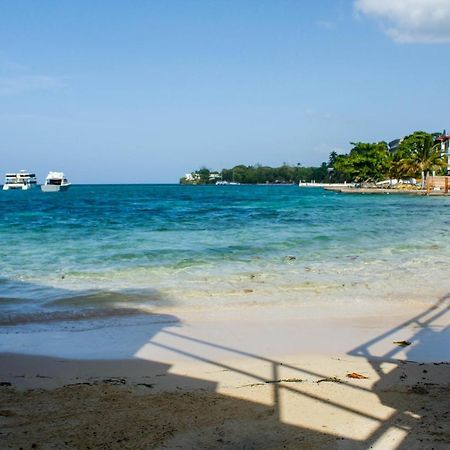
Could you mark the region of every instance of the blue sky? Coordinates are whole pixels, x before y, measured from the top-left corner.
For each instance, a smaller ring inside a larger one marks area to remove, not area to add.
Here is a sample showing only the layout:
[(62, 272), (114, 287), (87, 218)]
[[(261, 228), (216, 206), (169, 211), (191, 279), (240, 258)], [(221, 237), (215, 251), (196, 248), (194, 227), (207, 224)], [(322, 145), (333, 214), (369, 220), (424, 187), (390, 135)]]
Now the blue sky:
[(202, 166), (219, 169), (241, 163), (279, 165), (284, 162), (318, 166), (333, 151), (348, 151), (350, 141), (390, 140), (419, 129), (434, 131), (449, 127), (449, 77), (450, 3), (446, 0), (322, 0), (314, 2), (295, 0), (260, 0), (66, 1), (39, 1), (1, 0), (0, 13), (0, 172), (24, 169), (35, 170), (41, 179), (51, 170), (64, 170), (73, 182), (177, 182), (180, 176)]

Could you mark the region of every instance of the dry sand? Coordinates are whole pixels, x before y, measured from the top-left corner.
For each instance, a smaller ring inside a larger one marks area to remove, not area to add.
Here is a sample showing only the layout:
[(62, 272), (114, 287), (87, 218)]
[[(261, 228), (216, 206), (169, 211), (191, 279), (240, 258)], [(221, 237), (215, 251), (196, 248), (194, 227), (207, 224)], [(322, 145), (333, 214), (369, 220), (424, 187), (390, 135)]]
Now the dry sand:
[[(387, 306), (382, 303), (378, 310), (327, 311), (327, 319), (298, 308), (281, 311), (273, 308), (203, 314), (201, 318), (191, 314), (180, 315), (176, 320), (125, 329), (101, 329), (72, 332), (23, 333), (1, 338), (0, 377), (0, 448), (105, 449), (185, 448), (266, 449), (369, 449), (446, 449), (450, 448), (450, 338), (448, 297), (432, 305)], [(348, 378), (349, 373), (357, 373), (367, 378)], [(404, 347), (393, 343), (402, 340), (412, 343)]]

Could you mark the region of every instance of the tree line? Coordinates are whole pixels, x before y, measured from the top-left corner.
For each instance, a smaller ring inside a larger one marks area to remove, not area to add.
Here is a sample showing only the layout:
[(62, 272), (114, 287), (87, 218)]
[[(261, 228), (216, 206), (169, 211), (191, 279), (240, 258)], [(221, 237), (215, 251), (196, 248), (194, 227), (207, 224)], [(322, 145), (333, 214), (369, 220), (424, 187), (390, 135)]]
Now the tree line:
[(305, 181), (315, 180), (318, 182), (322, 182), (327, 179), (328, 170), (328, 166), (325, 161), (321, 166), (315, 167), (305, 167), (298, 165), (290, 165), (286, 163), (279, 167), (272, 167), (260, 165), (238, 165), (228, 169), (224, 169), (220, 172), (211, 171), (204, 167), (192, 173), (190, 178), (183, 177), (180, 181), (181, 184), (214, 184), (218, 181), (234, 182), (244, 184), (287, 184), (298, 183), (300, 180)]
[(183, 184), (213, 184), (219, 181), (235, 182), (244, 184), (285, 183), (296, 183), (300, 181), (331, 182), (375, 182), (388, 179), (424, 178), (427, 174), (433, 171), (437, 174), (443, 174), (446, 167), (445, 155), (441, 154), (440, 145), (435, 142), (435, 135), (421, 131), (417, 131), (403, 138), (395, 150), (390, 150), (386, 142), (370, 143), (359, 142), (351, 143), (352, 147), (348, 153), (342, 154), (332, 151), (328, 162), (324, 162), (319, 166), (304, 167), (299, 164), (295, 165), (290, 165), (286, 163), (279, 167), (270, 167), (257, 164), (248, 166), (242, 165), (216, 172), (204, 167), (192, 173), (189, 178), (183, 177), (179, 182)]
[(446, 160), (445, 155), (441, 153), (440, 144), (435, 141), (435, 135), (421, 131), (417, 131), (402, 139), (395, 151), (390, 151), (386, 142), (370, 143), (352, 143), (353, 147), (348, 154), (339, 155), (335, 152), (331, 153), (328, 165), (331, 169), (331, 180), (337, 182), (347, 181), (366, 182), (374, 182), (389, 179), (425, 178), (429, 173), (444, 174), (446, 167)]

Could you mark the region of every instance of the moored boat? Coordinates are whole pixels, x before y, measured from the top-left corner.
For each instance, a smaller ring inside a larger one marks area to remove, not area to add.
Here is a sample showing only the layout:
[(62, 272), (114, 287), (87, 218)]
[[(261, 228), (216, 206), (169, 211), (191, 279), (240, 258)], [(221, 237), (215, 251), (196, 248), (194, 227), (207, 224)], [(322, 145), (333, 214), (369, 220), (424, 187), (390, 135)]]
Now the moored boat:
[(241, 184), (237, 182), (221, 181), (216, 181), (215, 185), (239, 185)]
[(5, 191), (10, 190), (28, 190), (36, 186), (37, 182), (36, 179), (36, 175), (27, 171), (22, 170), (17, 173), (7, 173), (5, 176), (5, 182), (2, 189)]
[(67, 191), (71, 184), (68, 181), (63, 172), (49, 172), (45, 180), (45, 184), (40, 187), (43, 192), (50, 192)]

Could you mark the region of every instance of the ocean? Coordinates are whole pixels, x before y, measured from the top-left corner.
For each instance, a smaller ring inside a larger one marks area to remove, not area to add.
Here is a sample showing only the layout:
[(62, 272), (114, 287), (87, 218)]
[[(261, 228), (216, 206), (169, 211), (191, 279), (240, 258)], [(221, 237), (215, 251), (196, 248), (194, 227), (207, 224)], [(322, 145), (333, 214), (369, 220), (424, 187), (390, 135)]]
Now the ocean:
[(450, 252), (450, 199), (443, 197), (422, 197), (395, 195), (343, 195), (316, 188), (299, 188), (295, 186), (192, 186), (167, 185), (78, 185), (65, 192), (46, 194), (38, 190), (0, 193), (0, 327), (33, 325), (42, 327), (57, 324), (127, 318), (155, 312), (185, 310), (202, 312), (244, 306), (284, 305), (326, 306), (352, 303), (359, 306), (376, 302), (431, 302), (448, 293), (448, 264)]

